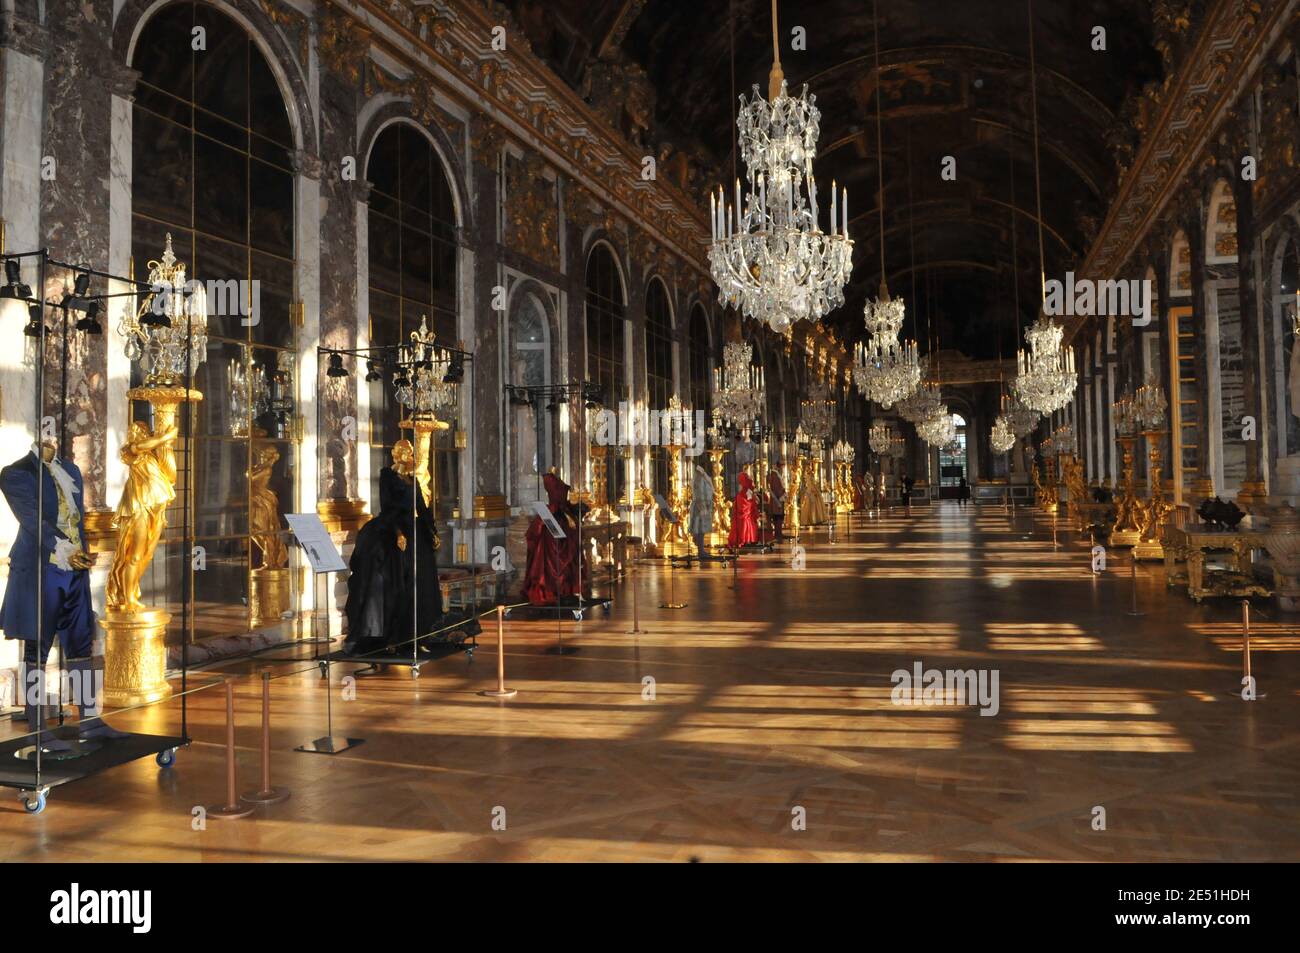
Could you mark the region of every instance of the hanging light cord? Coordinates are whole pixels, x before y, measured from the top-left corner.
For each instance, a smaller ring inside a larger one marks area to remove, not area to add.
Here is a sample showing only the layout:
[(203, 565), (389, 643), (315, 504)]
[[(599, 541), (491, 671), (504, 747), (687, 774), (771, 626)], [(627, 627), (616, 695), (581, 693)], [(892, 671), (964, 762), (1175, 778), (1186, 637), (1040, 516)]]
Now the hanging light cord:
[[(1018, 345), (1021, 339), (1021, 329), (1019, 305), (1018, 246), (1018, 210), (1016, 204), (1016, 198), (1014, 150), (1014, 134), (1008, 124), (1008, 149), (1011, 215), (1013, 302), (1016, 333), (1014, 340)], [(1001, 356), (999, 345), (999, 356)]]
[(781, 87), (784, 77), (781, 66), (779, 54), (777, 0), (772, 0), (771, 9), (773, 45), (774, 60), (769, 79), (769, 99), (774, 100), (779, 96)]
[(876, 0), (872, 0), (875, 71), (876, 126), (877, 138), (878, 208), (880, 233), (880, 300), (884, 301), (889, 299), (886, 277), (885, 250), (884, 199), (881, 98), (880, 93), (881, 84), (880, 49)]
[(1029, 20), (1029, 43), (1031, 82), (1031, 95), (1033, 130), (1037, 229), (1040, 266), (1040, 283), (1043, 303), (1045, 304), (1045, 264), (1041, 196), (1041, 186), (1037, 97), (1036, 64), (1034, 33), (1033, 0), (1027, 0), (1027, 5)]

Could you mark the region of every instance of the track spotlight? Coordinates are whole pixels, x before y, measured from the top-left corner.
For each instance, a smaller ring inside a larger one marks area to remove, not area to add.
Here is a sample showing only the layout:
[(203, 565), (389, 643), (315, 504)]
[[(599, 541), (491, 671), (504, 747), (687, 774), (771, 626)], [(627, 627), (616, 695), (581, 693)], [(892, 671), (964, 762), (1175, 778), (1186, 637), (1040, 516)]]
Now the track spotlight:
[(139, 321), (140, 325), (162, 327), (171, 327), (171, 321), (167, 314), (170, 309), (171, 288), (166, 285), (158, 285), (153, 288), (153, 297)]
[(342, 356), (336, 352), (332, 352), (328, 359), (327, 376), (333, 378), (349, 377), (349, 373), (343, 366)]
[(89, 273), (85, 271), (77, 272), (74, 282), (73, 294), (78, 298), (83, 298), (87, 295), (89, 288), (90, 277)]
[(21, 281), (21, 265), (18, 259), (12, 258), (5, 258), (4, 263), (6, 278), (6, 283), (0, 287), (0, 298), (26, 299), (31, 297), (31, 288)]
[(77, 330), (96, 335), (101, 334), (103, 330), (98, 318), (101, 306), (99, 300), (91, 300), (87, 305), (85, 315), (76, 322), (75, 326)]
[(29, 322), (24, 328), (24, 335), (35, 338), (41, 337), (44, 331), (41, 319), (41, 306), (38, 304), (32, 304), (29, 308)]
[(372, 360), (367, 360), (367, 372), (364, 379), (368, 384), (382, 379), (382, 375), (376, 365), (376, 362)]
[(458, 352), (452, 355), (448, 364), (448, 368), (443, 379), (443, 384), (458, 384), (462, 382), (464, 378), (464, 358), (462, 354)]

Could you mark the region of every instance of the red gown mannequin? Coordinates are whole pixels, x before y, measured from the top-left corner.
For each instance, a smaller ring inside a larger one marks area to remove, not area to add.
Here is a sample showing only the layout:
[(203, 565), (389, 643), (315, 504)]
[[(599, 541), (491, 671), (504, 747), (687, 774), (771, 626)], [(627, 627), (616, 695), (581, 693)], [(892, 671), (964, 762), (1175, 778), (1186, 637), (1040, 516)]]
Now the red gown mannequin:
[(559, 598), (578, 595), (582, 588), (582, 571), (584, 560), (579, 549), (577, 521), (579, 517), (577, 510), (568, 500), (569, 486), (553, 474), (548, 473), (542, 478), (548, 497), (548, 508), (566, 533), (565, 539), (556, 540), (539, 517), (534, 517), (526, 534), (527, 562), (523, 591), (525, 597), (533, 605), (553, 605)]
[(739, 475), (739, 490), (734, 500), (728, 545), (733, 550), (759, 541), (757, 517), (757, 503), (753, 489), (754, 485), (748, 474), (742, 470)]

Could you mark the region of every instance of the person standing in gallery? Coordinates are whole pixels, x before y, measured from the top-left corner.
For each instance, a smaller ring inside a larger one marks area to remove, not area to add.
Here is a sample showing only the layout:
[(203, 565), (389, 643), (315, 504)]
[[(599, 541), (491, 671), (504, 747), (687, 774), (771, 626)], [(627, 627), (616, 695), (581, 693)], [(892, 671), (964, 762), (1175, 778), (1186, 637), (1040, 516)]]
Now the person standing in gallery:
[(780, 472), (784, 465), (784, 460), (780, 460), (768, 473), (768, 515), (774, 530), (775, 539), (779, 542), (783, 540), (783, 529), (786, 495), (786, 490)]
[(913, 478), (909, 475), (904, 477), (902, 483), (902, 491), (901, 495), (905, 510), (905, 515), (910, 515), (911, 496), (914, 484)]

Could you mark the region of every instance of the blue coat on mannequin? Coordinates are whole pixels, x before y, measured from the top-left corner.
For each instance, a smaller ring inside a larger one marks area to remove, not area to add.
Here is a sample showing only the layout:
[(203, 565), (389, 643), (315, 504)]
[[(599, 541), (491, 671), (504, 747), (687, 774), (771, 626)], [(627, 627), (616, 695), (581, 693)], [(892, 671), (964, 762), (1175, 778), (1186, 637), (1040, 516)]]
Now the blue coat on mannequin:
[[(58, 541), (68, 539), (58, 528), (59, 497), (53, 476), (33, 452), (0, 470), (0, 489), (19, 523), (19, 532), (10, 553), (9, 577), (0, 609), (0, 627), (7, 638), (28, 640), (37, 638), (37, 591), (36, 574), (46, 567), (50, 573), (66, 573), (49, 562)], [(81, 472), (70, 460), (59, 459), (59, 463), (72, 479), (74, 486), (73, 499), (79, 513), (84, 513), (83, 482)], [(39, 544), (37, 539), (38, 471), (43, 479), (41, 506), (42, 515)], [(47, 619), (44, 624), (48, 632), (51, 621)]]

